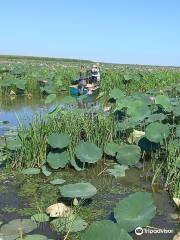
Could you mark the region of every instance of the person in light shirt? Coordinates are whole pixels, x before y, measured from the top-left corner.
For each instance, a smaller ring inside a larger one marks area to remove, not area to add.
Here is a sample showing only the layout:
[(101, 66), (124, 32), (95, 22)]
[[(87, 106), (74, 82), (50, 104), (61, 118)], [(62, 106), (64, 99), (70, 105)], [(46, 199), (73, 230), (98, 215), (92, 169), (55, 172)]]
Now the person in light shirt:
[(95, 64), (93, 64), (91, 71), (91, 75), (92, 83), (96, 84), (100, 82), (100, 74), (99, 67)]

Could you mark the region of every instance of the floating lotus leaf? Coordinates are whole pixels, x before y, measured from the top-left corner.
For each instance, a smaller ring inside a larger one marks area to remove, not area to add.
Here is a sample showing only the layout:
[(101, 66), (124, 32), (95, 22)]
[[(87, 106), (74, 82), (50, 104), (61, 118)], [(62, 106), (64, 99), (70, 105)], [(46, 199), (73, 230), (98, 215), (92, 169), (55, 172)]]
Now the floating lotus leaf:
[(108, 142), (110, 143), (106, 143), (104, 149), (104, 151), (107, 155), (112, 156), (114, 157), (118, 151), (119, 147), (119, 145), (113, 142)]
[(104, 220), (100, 221), (96, 221), (91, 224), (85, 232), (85, 233), (82, 234), (81, 239), (82, 240), (133, 240), (131, 237), (125, 230), (121, 229), (119, 225), (109, 220)]
[(56, 92), (55, 88), (51, 85), (47, 85), (47, 86), (41, 88), (41, 91), (47, 93), (48, 94), (52, 94)]
[(39, 223), (46, 222), (50, 221), (49, 220), (49, 216), (44, 213), (39, 213), (37, 214), (33, 214), (35, 215), (31, 216), (31, 220)]
[(48, 136), (48, 143), (51, 147), (55, 148), (59, 148), (62, 149), (68, 146), (69, 145), (71, 140), (69, 135), (67, 133), (63, 133), (57, 134), (59, 133), (54, 133)]
[(150, 224), (151, 220), (155, 216), (156, 212), (156, 208), (154, 205), (153, 201), (152, 196), (150, 193), (142, 192), (138, 192), (133, 194), (132, 194), (122, 200), (119, 201), (114, 209), (114, 216), (117, 222), (120, 226), (121, 227), (129, 232), (133, 231), (136, 227), (144, 227)]
[(56, 94), (51, 94), (47, 96), (45, 100), (45, 104), (49, 104), (53, 102), (56, 98)]
[(95, 144), (88, 142), (83, 142), (83, 141), (77, 146), (76, 151), (76, 157), (82, 162), (94, 163), (101, 159), (102, 157), (102, 150), (95, 145)]
[(150, 115), (146, 121), (148, 123), (156, 122), (156, 121), (160, 122), (164, 120), (165, 118), (166, 120), (166, 115), (162, 113), (158, 113)]
[(170, 132), (168, 125), (167, 125), (160, 123), (157, 122), (149, 124), (146, 128), (145, 134), (146, 138), (152, 142), (158, 143), (162, 141), (164, 139), (168, 137)]
[(117, 154), (116, 159), (117, 157), (118, 162), (124, 165), (128, 165), (130, 166), (135, 164), (140, 160), (141, 156), (141, 151), (140, 147), (139, 147), (136, 145), (122, 145), (124, 146), (120, 146), (120, 147)]
[(27, 233), (31, 232), (32, 231), (37, 228), (37, 224), (31, 220), (29, 219), (16, 219), (11, 221), (7, 224), (4, 224), (0, 229), (0, 238), (2, 238), (4, 240), (14, 240), (19, 237), (20, 232)]
[(26, 168), (28, 169), (23, 169), (21, 172), (24, 174), (28, 175), (32, 175), (39, 174), (40, 173), (40, 169), (36, 168)]
[(111, 100), (111, 98), (116, 100), (124, 96), (124, 94), (120, 89), (116, 88), (115, 88), (111, 90), (110, 95), (109, 93), (110, 98)]
[(180, 138), (180, 125), (177, 125), (176, 128), (176, 137), (179, 138)]
[(49, 165), (52, 169), (64, 168), (66, 165), (70, 160), (69, 155), (67, 151), (65, 151), (61, 153), (56, 153), (50, 152), (47, 156), (47, 161)]
[(108, 169), (106, 170), (108, 173), (116, 178), (119, 177), (125, 177), (125, 171), (126, 169), (127, 171), (128, 167), (127, 165), (122, 165), (116, 164), (112, 167), (114, 168)]
[[(25, 236), (26, 237), (22, 239), (24, 240), (47, 240), (49, 239), (45, 236), (37, 234), (32, 234), (34, 235), (29, 235)], [(21, 240), (19, 237), (17, 240)]]
[(19, 137), (15, 138), (17, 139), (7, 139), (7, 147), (8, 149), (14, 151), (12, 150), (17, 150), (21, 148), (21, 141)]
[(63, 197), (72, 198), (81, 198), (85, 199), (90, 198), (96, 194), (97, 193), (97, 189), (91, 184), (87, 182), (88, 183), (81, 182), (83, 183), (69, 184), (65, 185), (61, 187), (60, 188), (60, 192)]
[(86, 228), (88, 224), (81, 218), (78, 216), (72, 214), (67, 218), (59, 218), (52, 221), (51, 222), (52, 227), (58, 232), (77, 232), (82, 231)]
[(53, 185), (60, 185), (66, 182), (64, 179), (58, 179), (60, 178), (56, 179), (55, 179), (49, 182)]
[(151, 114), (150, 110), (147, 105), (147, 104), (141, 101), (137, 100), (129, 104), (127, 111), (128, 115), (136, 117), (140, 120), (142, 120), (147, 117)]
[(162, 95), (158, 95), (157, 97), (156, 95), (155, 102), (156, 104), (160, 105), (164, 108), (167, 109), (171, 107), (171, 105), (170, 98), (168, 96)]
[(47, 177), (51, 175), (51, 172), (49, 171), (48, 170), (45, 165), (41, 167), (41, 170), (43, 174)]

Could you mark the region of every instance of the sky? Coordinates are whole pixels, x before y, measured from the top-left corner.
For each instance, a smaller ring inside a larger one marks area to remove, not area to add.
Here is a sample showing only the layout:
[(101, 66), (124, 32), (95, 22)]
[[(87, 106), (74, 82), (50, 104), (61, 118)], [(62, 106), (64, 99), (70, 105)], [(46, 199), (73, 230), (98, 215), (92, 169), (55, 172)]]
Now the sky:
[(55, 57), (85, 59), (115, 63), (130, 64), (172, 65), (180, 66), (180, 0), (85, 0), (31, 0), (27, 1), (23, 0), (0, 0), (0, 54), (5, 54)]

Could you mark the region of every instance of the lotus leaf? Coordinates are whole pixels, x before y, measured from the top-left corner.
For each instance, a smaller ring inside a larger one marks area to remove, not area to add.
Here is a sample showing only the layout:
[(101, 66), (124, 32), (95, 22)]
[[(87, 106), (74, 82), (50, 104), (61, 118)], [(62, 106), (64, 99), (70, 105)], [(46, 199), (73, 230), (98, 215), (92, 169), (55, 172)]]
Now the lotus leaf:
[(67, 218), (59, 218), (52, 221), (51, 220), (51, 224), (56, 231), (59, 232), (77, 232), (82, 231), (86, 228), (88, 224), (81, 218), (78, 216), (72, 214)]
[(44, 213), (37, 213), (39, 214), (34, 214), (31, 218), (31, 220), (37, 222), (41, 223), (44, 222), (48, 222), (49, 220), (49, 216), (48, 216)]
[(133, 116), (139, 119), (140, 120), (142, 120), (147, 117), (151, 114), (150, 110), (147, 105), (147, 104), (141, 101), (137, 100), (129, 104), (127, 111), (128, 115)]
[(162, 113), (157, 113), (150, 115), (146, 121), (148, 123), (156, 122), (156, 121), (160, 122), (164, 120), (165, 118), (166, 120), (166, 115)]
[(171, 105), (170, 98), (168, 96), (162, 95), (158, 95), (157, 97), (156, 95), (155, 102), (156, 104), (160, 105), (165, 109), (167, 109), (171, 107)]
[(119, 201), (116, 206), (114, 210), (114, 216), (117, 222), (120, 226), (121, 227), (129, 232), (134, 230), (137, 227), (144, 227), (150, 224), (151, 220), (155, 216), (156, 212), (156, 208), (153, 203), (152, 195), (150, 193), (144, 192), (138, 192), (130, 195), (122, 200)]
[(52, 169), (64, 168), (66, 165), (70, 160), (69, 155), (67, 151), (65, 151), (61, 153), (56, 153), (50, 152), (47, 156), (47, 161), (49, 165)]
[(21, 147), (21, 141), (19, 137), (15, 138), (17, 139), (7, 139), (7, 147), (8, 149), (13, 151), (14, 150), (20, 149)]
[(113, 168), (105, 170), (108, 172), (108, 173), (116, 178), (119, 177), (125, 177), (125, 170), (129, 169), (128, 168), (128, 166), (124, 165), (115, 164), (113, 167)]
[(56, 94), (51, 94), (47, 96), (45, 100), (45, 104), (49, 104), (53, 102), (56, 98)]
[(110, 143), (106, 143), (104, 149), (104, 151), (107, 155), (112, 156), (114, 157), (118, 151), (119, 147), (119, 145), (113, 142), (108, 142)]
[(95, 144), (88, 142), (83, 142), (83, 141), (77, 146), (76, 151), (76, 157), (82, 162), (94, 163), (101, 159), (102, 157), (102, 150), (95, 145)]
[(149, 124), (146, 128), (145, 134), (146, 138), (152, 142), (158, 143), (162, 141), (164, 139), (168, 137), (170, 132), (168, 125), (167, 125), (160, 123), (157, 122)]
[(124, 146), (120, 146), (120, 147), (117, 154), (116, 159), (117, 157), (118, 162), (124, 165), (131, 165), (129, 166), (136, 164), (140, 159), (141, 155), (141, 151), (140, 147), (139, 147), (135, 145), (122, 145)]
[(30, 219), (15, 219), (6, 224), (2, 225), (2, 227), (0, 229), (0, 238), (3, 238), (3, 240), (14, 240), (19, 237), (19, 232), (28, 233), (32, 231), (37, 228), (37, 224)]
[(24, 169), (23, 168), (22, 173), (28, 175), (32, 175), (39, 174), (40, 173), (40, 169), (36, 168), (26, 168), (28, 169)]
[(66, 182), (64, 179), (55, 179), (49, 182), (53, 185), (60, 185)]
[(96, 221), (91, 224), (85, 232), (85, 233), (82, 234), (81, 240), (120, 240), (133, 240), (129, 234), (124, 230), (120, 228), (118, 224), (111, 222), (113, 221), (107, 220), (104, 220), (100, 221)]
[(50, 135), (49, 135), (48, 139), (48, 143), (51, 147), (55, 148), (59, 148), (62, 149), (68, 146), (69, 145), (71, 140), (69, 135), (67, 133), (63, 133), (57, 134), (59, 133), (54, 133)]
[(69, 184), (65, 185), (61, 187), (60, 188), (60, 192), (63, 197), (72, 198), (81, 198), (86, 199), (90, 198), (96, 194), (97, 193), (97, 189), (91, 184), (87, 182), (88, 183), (81, 182), (83, 183)]
[(116, 100), (124, 96), (124, 94), (120, 89), (116, 88), (112, 89), (109, 95), (110, 95), (110, 100), (111, 98)]

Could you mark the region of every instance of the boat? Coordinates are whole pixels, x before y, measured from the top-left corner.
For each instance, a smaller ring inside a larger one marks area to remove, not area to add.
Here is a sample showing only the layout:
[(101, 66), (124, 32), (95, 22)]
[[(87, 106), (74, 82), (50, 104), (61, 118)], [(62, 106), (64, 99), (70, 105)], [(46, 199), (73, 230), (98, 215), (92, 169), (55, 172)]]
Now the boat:
[(72, 96), (87, 95), (91, 95), (97, 93), (99, 90), (99, 86), (92, 84), (87, 84), (85, 88), (84, 89), (82, 94), (79, 93), (78, 84), (74, 85), (70, 85), (69, 87), (70, 93)]

